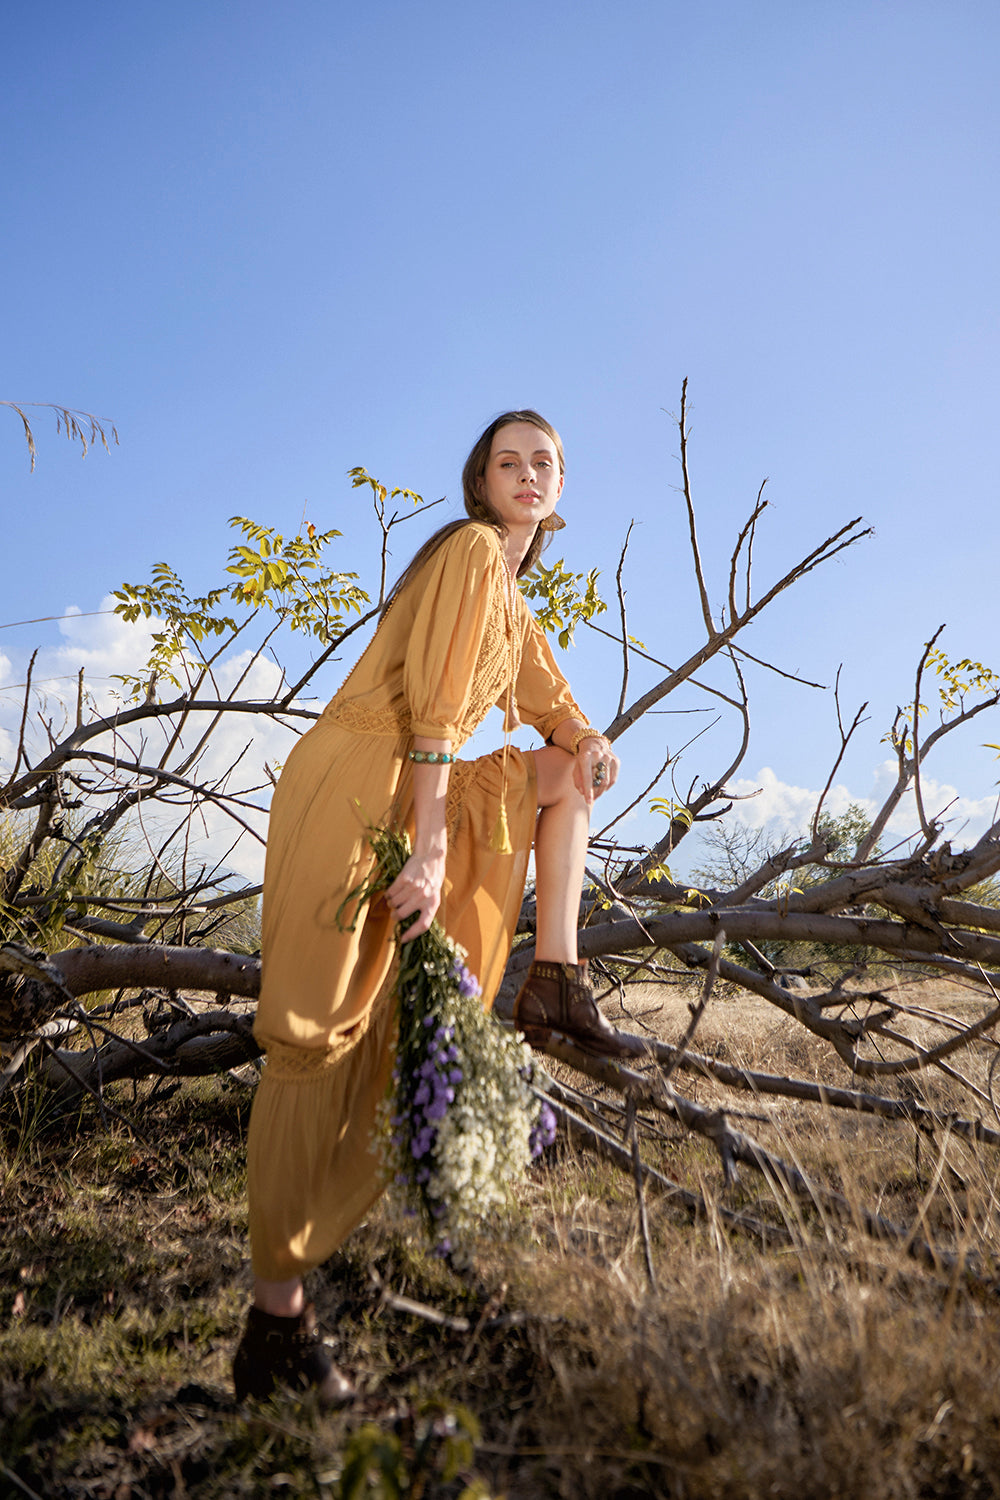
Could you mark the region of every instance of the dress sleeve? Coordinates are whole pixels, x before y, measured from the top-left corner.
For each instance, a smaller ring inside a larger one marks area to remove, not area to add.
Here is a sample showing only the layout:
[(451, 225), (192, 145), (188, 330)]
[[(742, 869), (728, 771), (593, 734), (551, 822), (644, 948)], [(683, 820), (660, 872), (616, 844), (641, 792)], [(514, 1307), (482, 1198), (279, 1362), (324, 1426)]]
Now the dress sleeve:
[(461, 737), (484, 633), (492, 612), (503, 605), (497, 590), (501, 562), (492, 539), (472, 526), (455, 533), (438, 549), (415, 584), (421, 591), (404, 662), (403, 690), (410, 709), (412, 734), (431, 738), (456, 740)]
[(537, 729), (544, 739), (548, 739), (559, 723), (568, 718), (575, 718), (586, 724), (590, 722), (587, 715), (574, 699), (568, 683), (559, 670), (545, 636), (525, 605), (526, 627), (523, 643), (521, 665), (516, 684), (515, 697), (518, 716)]

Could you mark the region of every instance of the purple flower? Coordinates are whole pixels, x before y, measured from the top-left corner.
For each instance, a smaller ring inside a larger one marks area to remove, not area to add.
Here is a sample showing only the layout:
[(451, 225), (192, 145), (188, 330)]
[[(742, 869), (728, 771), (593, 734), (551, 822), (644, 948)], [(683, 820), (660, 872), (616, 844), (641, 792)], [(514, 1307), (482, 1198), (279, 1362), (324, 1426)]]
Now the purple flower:
[(452, 971), (452, 977), (456, 981), (460, 995), (464, 998), (476, 998), (481, 992), (477, 978), (462, 964), (456, 961)]
[(546, 1102), (542, 1102), (534, 1125), (530, 1131), (529, 1140), (529, 1149), (533, 1159), (540, 1155), (543, 1150), (554, 1142), (556, 1134), (556, 1118), (551, 1108)]

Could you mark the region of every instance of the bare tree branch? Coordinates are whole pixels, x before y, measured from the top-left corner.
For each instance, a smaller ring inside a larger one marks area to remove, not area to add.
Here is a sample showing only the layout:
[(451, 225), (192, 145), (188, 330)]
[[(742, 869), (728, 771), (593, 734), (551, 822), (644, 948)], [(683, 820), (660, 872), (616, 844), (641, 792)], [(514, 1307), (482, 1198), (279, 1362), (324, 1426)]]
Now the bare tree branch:
[(688, 519), (689, 537), (696, 580), (705, 630), (710, 640), (714, 639), (718, 633), (712, 616), (697, 537), (696, 523), (687, 458), (687, 377), (682, 382), (680, 414), (678, 420), (680, 443), (680, 459), (683, 483), (683, 492)]
[(629, 673), (629, 643), (625, 603), (625, 594), (622, 576), (631, 532), (635, 523), (633, 519), (629, 524), (619, 560), (616, 576), (616, 584), (620, 613), (622, 650), (623, 654), (622, 681), (617, 713), (622, 713), (625, 703)]

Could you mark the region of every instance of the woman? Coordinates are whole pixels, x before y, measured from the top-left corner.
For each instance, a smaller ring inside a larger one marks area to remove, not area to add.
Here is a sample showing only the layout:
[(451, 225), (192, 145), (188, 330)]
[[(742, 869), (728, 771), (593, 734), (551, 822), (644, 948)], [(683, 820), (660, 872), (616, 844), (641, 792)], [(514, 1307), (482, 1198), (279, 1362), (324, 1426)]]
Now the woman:
[[(534, 1042), (557, 1029), (594, 1051), (616, 1051), (615, 1034), (596, 1007), (575, 942), (591, 804), (617, 777), (618, 759), (575, 702), (515, 583), (536, 562), (546, 533), (565, 524), (554, 514), (565, 477), (561, 442), (555, 430), (534, 411), (512, 411), (494, 420), (475, 444), (462, 473), (467, 519), (445, 526), (422, 547), (397, 584), (372, 642), (319, 721), (296, 745), (285, 766), (272, 803), (264, 888), (262, 987), (254, 1034), (268, 1056), (250, 1118), (248, 1184), (255, 1299), (233, 1366), (237, 1396), (268, 1395), (278, 1383), (317, 1388), (321, 1401), (347, 1400), (352, 1389), (325, 1353), (304, 1300), (302, 1276), (329, 1256), (363, 1217), (383, 1186), (369, 1139), (391, 1069), (393, 936), (397, 923), (415, 917), (402, 941), (426, 932), (435, 916), (461, 945), (490, 1005), (503, 973), (519, 911), (530, 850), (535, 850), (537, 929), (535, 960), (515, 1005), (516, 1022)], [(344, 899), (372, 865), (367, 827), (389, 821), (407, 823), (414, 851), (382, 900), (370, 905), (352, 933), (337, 919)], [(508, 731), (523, 719), (548, 742), (532, 754), (510, 746), (474, 761), (455, 762), (454, 751), (499, 701)]]

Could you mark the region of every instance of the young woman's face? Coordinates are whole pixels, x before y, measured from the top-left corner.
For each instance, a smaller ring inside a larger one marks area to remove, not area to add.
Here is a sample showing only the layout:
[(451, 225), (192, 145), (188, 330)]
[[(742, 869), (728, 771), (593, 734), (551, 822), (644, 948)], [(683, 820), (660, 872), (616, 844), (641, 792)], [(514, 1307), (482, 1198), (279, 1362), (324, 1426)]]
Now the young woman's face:
[(553, 513), (563, 485), (556, 445), (542, 430), (528, 423), (518, 422), (505, 425), (494, 436), (484, 478), (485, 497), (509, 529), (532, 529)]

